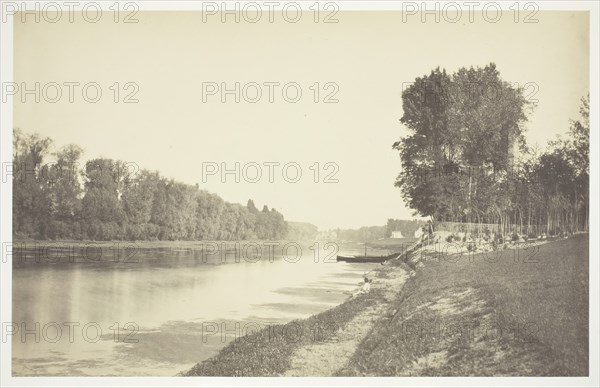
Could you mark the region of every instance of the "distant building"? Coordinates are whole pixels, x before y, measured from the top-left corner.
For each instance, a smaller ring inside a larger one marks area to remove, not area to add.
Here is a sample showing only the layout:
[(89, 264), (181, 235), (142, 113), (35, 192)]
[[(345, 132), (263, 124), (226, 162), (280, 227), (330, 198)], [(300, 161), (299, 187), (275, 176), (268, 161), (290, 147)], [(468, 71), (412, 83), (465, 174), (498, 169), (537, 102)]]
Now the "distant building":
[(404, 238), (404, 237), (401, 232), (402, 231), (392, 231), (391, 239), (392, 238)]

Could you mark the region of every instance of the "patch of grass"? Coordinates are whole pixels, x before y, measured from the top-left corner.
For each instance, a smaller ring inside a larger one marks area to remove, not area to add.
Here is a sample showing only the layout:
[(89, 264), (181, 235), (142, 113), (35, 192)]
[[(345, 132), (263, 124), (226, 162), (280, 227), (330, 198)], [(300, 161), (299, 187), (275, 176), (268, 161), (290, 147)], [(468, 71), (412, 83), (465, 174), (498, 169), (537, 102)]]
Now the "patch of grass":
[(196, 365), (182, 375), (189, 376), (280, 376), (290, 367), (291, 356), (297, 348), (313, 343), (331, 340), (335, 333), (354, 317), (356, 313), (365, 309), (384, 296), (377, 289), (372, 292), (355, 297), (336, 307), (303, 320), (297, 320), (285, 325), (275, 325), (233, 341), (223, 349), (219, 354)]
[(508, 250), (491, 254), (466, 255), (456, 258), (427, 261), (414, 277), (409, 280), (390, 308), (391, 314), (379, 320), (358, 348), (346, 368), (338, 371), (338, 375), (363, 376), (395, 376), (410, 375), (433, 376), (492, 376), (497, 375), (512, 376), (588, 376), (588, 235), (579, 235), (566, 240), (552, 242), (530, 250)]
[(538, 252), (525, 263), (521, 263), (495, 276), (489, 272), (485, 274), (487, 287), (496, 297), (496, 304), (505, 319), (515, 319), (519, 317), (526, 322), (535, 322), (536, 326), (531, 325), (531, 330), (535, 330), (535, 336), (543, 343), (549, 346), (571, 375), (580, 376), (588, 376), (589, 270), (589, 234), (575, 236), (569, 239), (541, 245)]

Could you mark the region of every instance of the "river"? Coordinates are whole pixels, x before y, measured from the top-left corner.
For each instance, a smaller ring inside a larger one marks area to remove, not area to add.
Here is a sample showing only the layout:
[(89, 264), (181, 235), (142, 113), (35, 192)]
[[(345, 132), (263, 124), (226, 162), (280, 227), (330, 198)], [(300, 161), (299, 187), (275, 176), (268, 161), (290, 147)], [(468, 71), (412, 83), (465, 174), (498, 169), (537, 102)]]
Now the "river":
[[(378, 264), (358, 264), (336, 263), (330, 247), (319, 245), (319, 249), (304, 246), (296, 253), (293, 247), (286, 253), (272, 249), (272, 256), (249, 254), (252, 249), (239, 250), (245, 254), (222, 255), (181, 249), (147, 249), (136, 251), (135, 260), (84, 260), (74, 249), (68, 261), (54, 255), (52, 260), (35, 261), (34, 250), (23, 249), (13, 261), (13, 310), (12, 325), (3, 330), (3, 335), (12, 330), (13, 376), (172, 376), (215, 354), (231, 340), (274, 323), (284, 323), (321, 312), (344, 301), (355, 290), (363, 275)], [(363, 249), (356, 244), (339, 247), (339, 254), (358, 253)]]

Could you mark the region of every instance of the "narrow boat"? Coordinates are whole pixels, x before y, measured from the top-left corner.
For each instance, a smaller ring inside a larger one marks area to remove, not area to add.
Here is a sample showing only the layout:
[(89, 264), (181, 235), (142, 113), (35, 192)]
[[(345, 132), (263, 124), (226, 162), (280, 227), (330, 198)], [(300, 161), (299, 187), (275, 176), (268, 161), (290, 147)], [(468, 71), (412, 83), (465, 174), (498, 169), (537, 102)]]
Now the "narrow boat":
[(353, 256), (337, 255), (337, 262), (360, 263), (381, 263), (387, 260), (394, 259), (401, 255), (399, 253), (395, 253), (390, 255), (384, 256)]

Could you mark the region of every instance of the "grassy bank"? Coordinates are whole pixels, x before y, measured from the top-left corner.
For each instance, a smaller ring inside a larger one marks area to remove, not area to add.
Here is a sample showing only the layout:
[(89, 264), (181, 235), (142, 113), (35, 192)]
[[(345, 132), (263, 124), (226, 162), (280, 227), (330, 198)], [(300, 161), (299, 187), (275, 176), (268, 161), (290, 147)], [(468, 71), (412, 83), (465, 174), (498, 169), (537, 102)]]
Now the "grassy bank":
[(405, 286), (395, 304), (394, 319), (380, 319), (344, 369), (339, 371), (338, 375), (429, 375), (434, 376), (457, 375), (522, 375), (583, 376), (588, 375), (588, 235), (579, 235), (569, 239), (547, 243), (534, 250), (506, 250), (499, 254), (482, 254), (450, 258), (420, 258), (426, 263)]
[(291, 357), (296, 350), (307, 345), (326, 342), (331, 340), (339, 329), (349, 322), (359, 311), (366, 309), (376, 300), (382, 298), (382, 293), (375, 290), (371, 293), (359, 296), (331, 309), (303, 320), (297, 320), (284, 325), (276, 325), (237, 339), (230, 343), (215, 356), (195, 366), (184, 374), (188, 376), (279, 376), (285, 373), (291, 366)]
[[(550, 242), (534, 249), (522, 250), (510, 249), (494, 253), (457, 256), (414, 255), (405, 262), (396, 262), (376, 269), (374, 285), (380, 283), (397, 271), (408, 271), (413, 275), (400, 291), (395, 294), (376, 319), (370, 332), (358, 343), (345, 365), (331, 373), (340, 376), (445, 376), (458, 375), (583, 376), (588, 374), (588, 235), (579, 235), (565, 240)], [(294, 343), (277, 329), (263, 331), (231, 343), (216, 356), (192, 368), (187, 375), (222, 376), (279, 376), (289, 370), (298, 354), (311, 354), (309, 350), (318, 342), (335, 341), (337, 332), (349, 329), (355, 317), (387, 296), (376, 286), (371, 293), (354, 298), (333, 309), (293, 324), (300, 326), (302, 335)], [(315, 336), (314, 327), (323, 327), (333, 322), (330, 328)]]

